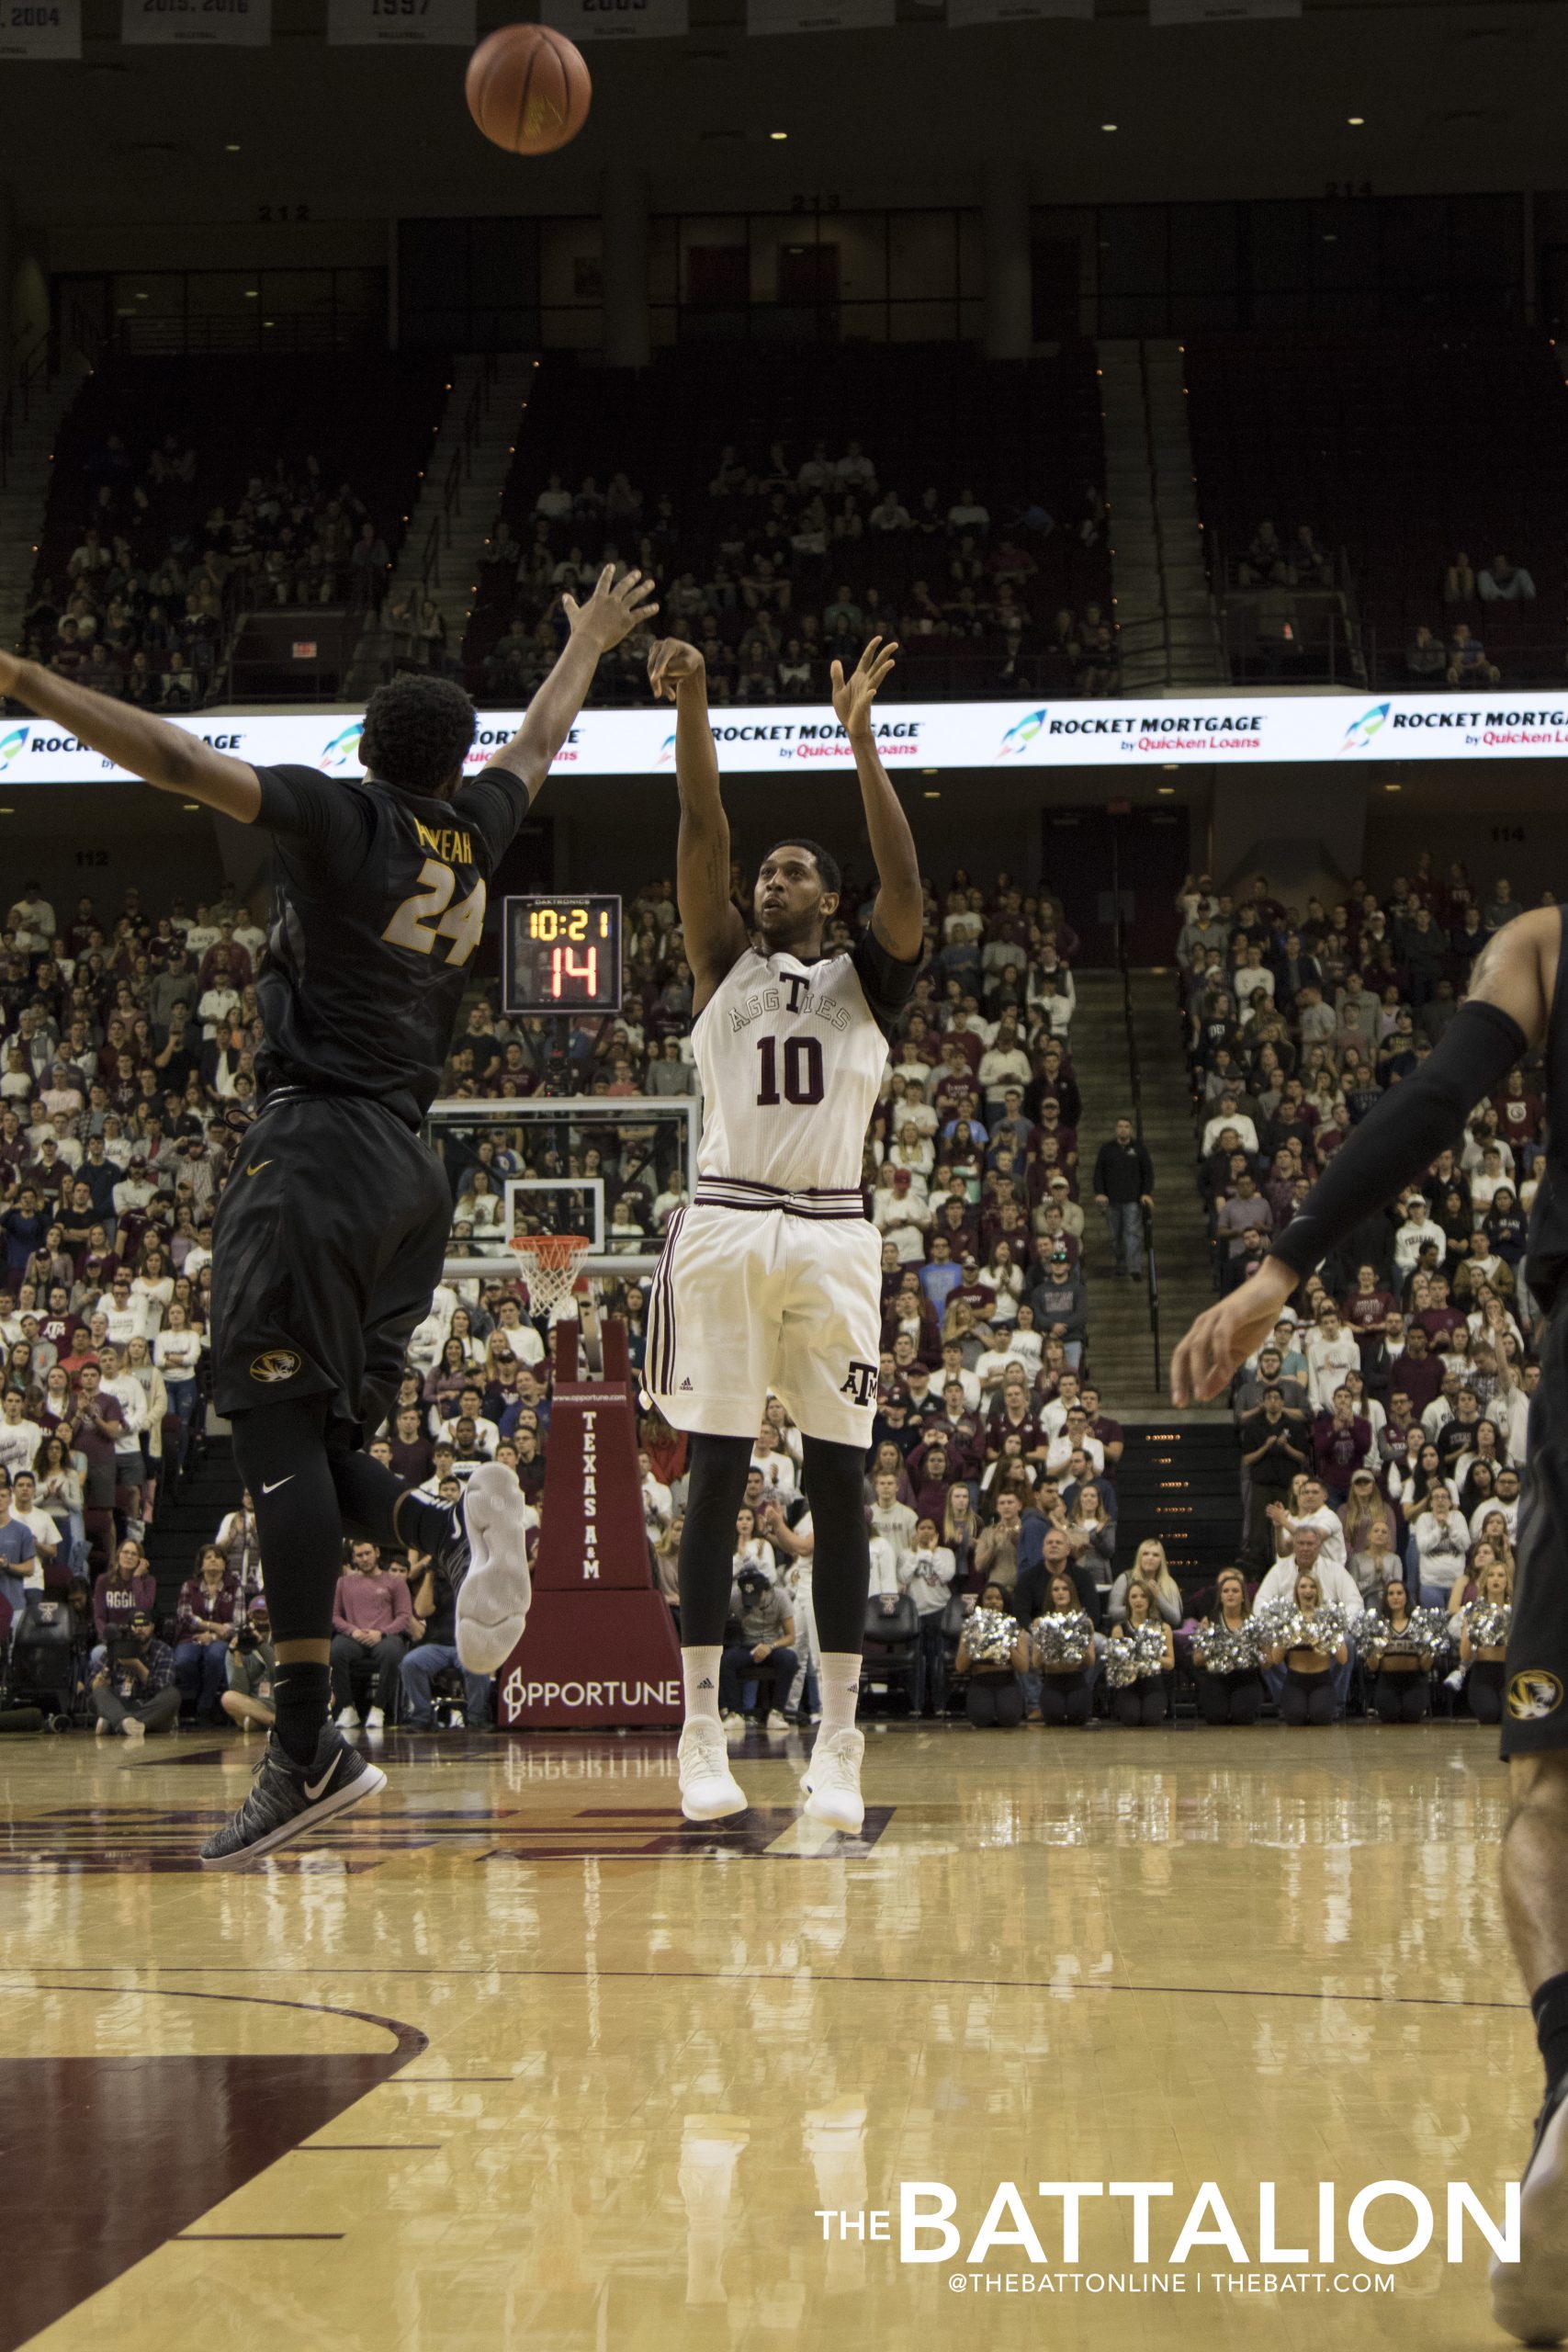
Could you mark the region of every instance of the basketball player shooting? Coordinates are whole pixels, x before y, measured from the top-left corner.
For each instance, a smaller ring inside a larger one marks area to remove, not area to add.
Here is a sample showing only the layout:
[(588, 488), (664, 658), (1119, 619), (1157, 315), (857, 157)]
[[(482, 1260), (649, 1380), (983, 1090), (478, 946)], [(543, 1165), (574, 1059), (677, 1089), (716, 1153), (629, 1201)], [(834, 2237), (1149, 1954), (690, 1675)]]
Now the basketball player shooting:
[(1546, 2075), (1546, 2092), (1523, 2180), (1519, 2262), (1492, 2266), (1493, 2309), (1500, 2324), (1527, 2345), (1555, 2345), (1568, 2335), (1568, 956), (1564, 952), (1568, 907), (1535, 909), (1497, 932), (1474, 966), (1467, 999), (1435, 1050), (1356, 1126), (1255, 1275), (1195, 1322), (1173, 1355), (1172, 1396), (1178, 1406), (1214, 1396), (1244, 1361), (1266, 1340), (1292, 1290), (1368, 1216), (1383, 1208), (1460, 1137), (1473, 1106), (1492, 1097), (1522, 1053), (1545, 1045), (1548, 1166), (1533, 1208), (1525, 1272), (1529, 1290), (1546, 1316), (1540, 1388), (1529, 1408), (1527, 1477), (1519, 1521), (1501, 1747), (1510, 1775), (1510, 1814), (1502, 1850), (1502, 1884), (1508, 1935), (1529, 1993)]
[(332, 779), (306, 767), (255, 768), (170, 725), (10, 656), (0, 656), (0, 689), (152, 786), (262, 829), (274, 842), (273, 911), (256, 989), (265, 1039), (256, 1063), (264, 1095), (215, 1217), (212, 1346), (217, 1408), (232, 1420), (235, 1460), (254, 1504), (276, 1654), (276, 1725), (244, 1804), (201, 1849), (207, 1867), (243, 1866), (384, 1787), (386, 1776), (328, 1725), (333, 1603), (344, 1534), (432, 1555), (457, 1590), (457, 1649), (471, 1672), (496, 1671), (520, 1638), (531, 1597), (518, 1481), (502, 1464), (476, 1469), (457, 1514), (427, 1502), (362, 1449), (394, 1397), (412, 1329), (427, 1313), (451, 1232), (451, 1188), (419, 1130), (439, 1082), (485, 917), (488, 886), (581, 708), (600, 659), (653, 615), (652, 582), (605, 569), (587, 604), (564, 597), (570, 638), (512, 741), (468, 782), (463, 768), (475, 731), (475, 707), (456, 682), (424, 673), (396, 677), (371, 695), (362, 735), (363, 780)]
[(669, 639), (649, 654), (652, 688), (677, 707), (678, 905), (694, 986), (694, 1044), (705, 1105), (695, 1197), (671, 1219), (650, 1303), (644, 1380), (667, 1420), (692, 1434), (688, 1501), (679, 1566), (685, 1723), (678, 1750), (682, 1807), (686, 1818), (710, 1821), (746, 1807), (731, 1770), (719, 1704), (720, 1661), (731, 1589), (736, 1525), (754, 1441), (771, 1389), (782, 1398), (803, 1435), (803, 1476), (814, 1532), (813, 1595), (820, 1656), (821, 1724), (803, 1784), (807, 1815), (846, 1834), (863, 1827), (862, 1736), (855, 1723), (871, 1569), (863, 1483), (875, 1407), (881, 1316), (879, 1239), (865, 1216), (861, 1183), (864, 1140), (886, 1067), (887, 1030), (910, 995), (922, 959), (922, 898), (913, 836), (875, 749), (872, 710), (897, 649), (874, 639), (851, 676), (832, 664), (833, 706), (852, 751), (878, 882), (870, 924), (853, 947), (829, 953), (824, 933), (840, 903), (840, 867), (824, 847), (787, 833), (763, 856), (753, 892), (753, 933), (730, 899), (730, 849), (700, 652)]

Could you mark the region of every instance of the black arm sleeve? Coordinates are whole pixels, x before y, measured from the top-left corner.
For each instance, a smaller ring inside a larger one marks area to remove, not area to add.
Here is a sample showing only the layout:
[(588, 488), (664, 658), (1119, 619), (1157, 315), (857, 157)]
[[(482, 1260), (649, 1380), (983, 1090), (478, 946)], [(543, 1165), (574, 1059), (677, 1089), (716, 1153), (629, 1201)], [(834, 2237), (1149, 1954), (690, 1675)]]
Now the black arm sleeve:
[(1421, 1176), (1441, 1151), (1458, 1141), (1472, 1106), (1493, 1092), (1527, 1047), (1528, 1039), (1513, 1017), (1492, 1004), (1471, 1001), (1462, 1006), (1437, 1047), (1410, 1077), (1390, 1089), (1338, 1149), (1301, 1210), (1270, 1246), (1269, 1253), (1303, 1278), (1365, 1218), (1387, 1205), (1404, 1185)]
[(869, 923), (853, 947), (851, 958), (873, 1014), (885, 1033), (890, 1030), (911, 994), (924, 962), (923, 951), (908, 963), (894, 956), (876, 940)]

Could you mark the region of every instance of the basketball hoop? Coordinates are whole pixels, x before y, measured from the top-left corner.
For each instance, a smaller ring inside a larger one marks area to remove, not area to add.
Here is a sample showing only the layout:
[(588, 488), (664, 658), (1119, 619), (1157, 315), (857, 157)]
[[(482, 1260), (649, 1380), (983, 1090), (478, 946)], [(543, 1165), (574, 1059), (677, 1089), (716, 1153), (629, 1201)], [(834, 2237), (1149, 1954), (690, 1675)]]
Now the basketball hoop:
[(592, 1245), (589, 1237), (540, 1234), (512, 1236), (509, 1245), (525, 1267), (530, 1306), (550, 1318), (570, 1300)]

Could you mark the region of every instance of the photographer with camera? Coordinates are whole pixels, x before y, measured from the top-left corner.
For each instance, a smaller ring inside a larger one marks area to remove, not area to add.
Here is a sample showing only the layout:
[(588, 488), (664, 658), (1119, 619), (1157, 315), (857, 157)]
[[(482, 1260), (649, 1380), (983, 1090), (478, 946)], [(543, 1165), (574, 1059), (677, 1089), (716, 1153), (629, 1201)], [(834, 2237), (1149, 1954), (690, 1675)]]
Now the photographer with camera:
[(269, 1730), (276, 1719), (273, 1698), (276, 1662), (265, 1600), (258, 1596), (252, 1603), (226, 1654), (227, 1686), (219, 1702), (224, 1715), (248, 1731), (253, 1724)]
[(126, 1633), (115, 1633), (108, 1643), (107, 1663), (93, 1679), (91, 1688), (98, 1737), (117, 1734), (137, 1741), (148, 1734), (172, 1730), (179, 1716), (180, 1694), (175, 1683), (174, 1654), (169, 1645), (155, 1638), (152, 1617), (144, 1611), (136, 1611)]

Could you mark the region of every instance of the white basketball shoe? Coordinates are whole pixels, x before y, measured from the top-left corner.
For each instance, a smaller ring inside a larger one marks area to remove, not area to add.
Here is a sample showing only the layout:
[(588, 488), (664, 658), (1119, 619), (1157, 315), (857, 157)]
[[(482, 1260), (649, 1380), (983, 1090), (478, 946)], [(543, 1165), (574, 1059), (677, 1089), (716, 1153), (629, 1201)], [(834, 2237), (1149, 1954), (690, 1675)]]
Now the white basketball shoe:
[(1559, 2345), (1568, 2334), (1568, 2086), (1561, 2086), (1542, 2106), (1530, 2157), (1521, 2179), (1518, 2262), (1511, 2264), (1494, 2259), (1490, 2270), (1493, 2312), (1497, 2324), (1527, 2346)]
[(806, 1798), (805, 1815), (845, 1835), (857, 1835), (863, 1826), (864, 1807), (860, 1786), (860, 1772), (864, 1751), (864, 1736), (855, 1728), (818, 1736), (807, 1769), (800, 1784)]
[(746, 1810), (748, 1800), (731, 1773), (724, 1726), (705, 1717), (686, 1723), (678, 1747), (681, 1808), (687, 1820), (706, 1822)]
[(532, 1596), (520, 1484), (510, 1466), (487, 1462), (470, 1475), (460, 1508), (468, 1557), (466, 1569), (452, 1577), (457, 1586), (456, 1643), (462, 1666), (472, 1674), (495, 1674), (504, 1666), (524, 1633)]

